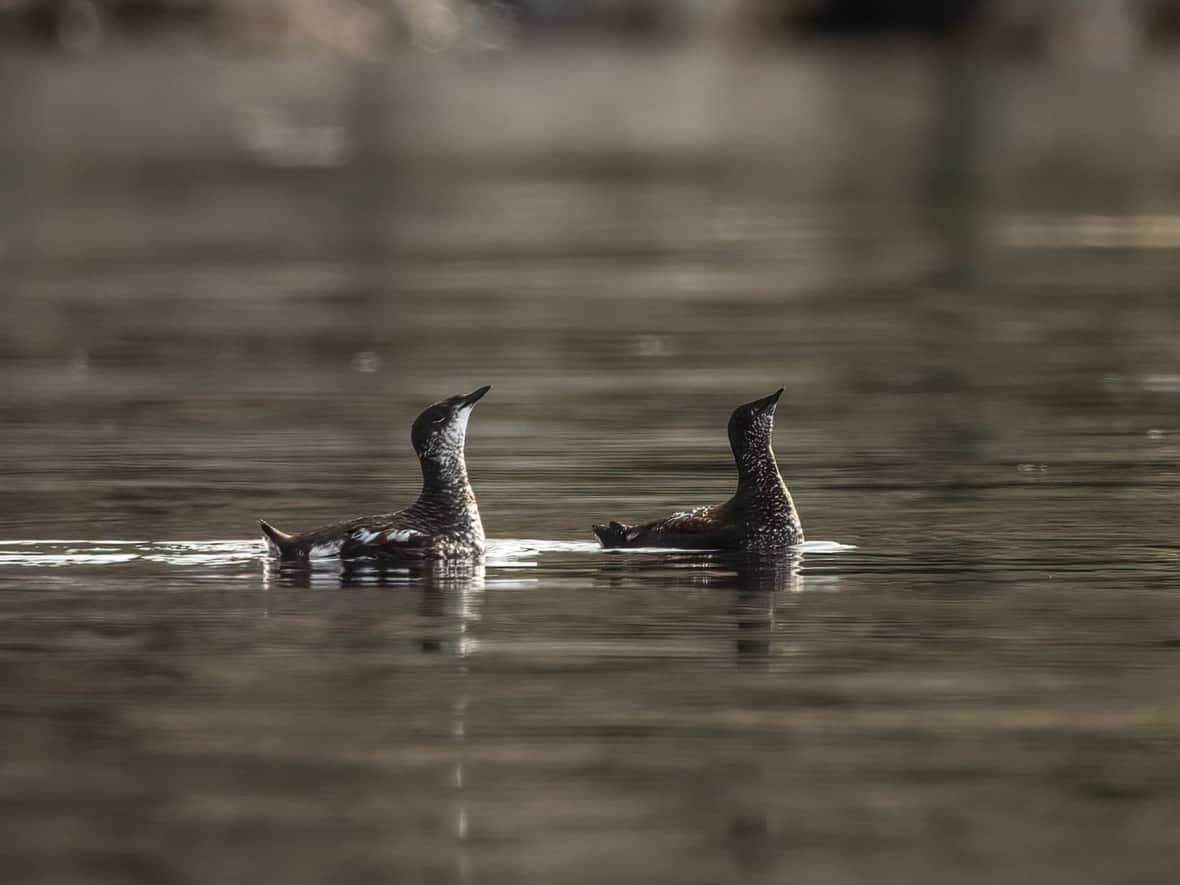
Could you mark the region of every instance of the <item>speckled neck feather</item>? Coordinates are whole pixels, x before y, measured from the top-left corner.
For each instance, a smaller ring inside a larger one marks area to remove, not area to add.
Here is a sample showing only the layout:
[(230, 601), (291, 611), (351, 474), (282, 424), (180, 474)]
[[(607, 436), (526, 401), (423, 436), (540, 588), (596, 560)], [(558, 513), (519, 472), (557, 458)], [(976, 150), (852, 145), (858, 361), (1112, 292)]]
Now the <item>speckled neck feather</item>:
[(734, 502), (745, 519), (747, 536), (745, 546), (749, 550), (774, 549), (801, 542), (803, 538), (801, 524), (792, 498), (781, 476), (770, 442), (773, 425), (773, 418), (767, 414), (746, 436), (741, 446), (734, 445), (734, 455), (739, 477)]
[(484, 533), (474, 493), (469, 481), (464, 457), (461, 448), (458, 453), (450, 452), (438, 457), (423, 457), (420, 462), (423, 476), (423, 487), (418, 499), (402, 513), (406, 522), (425, 532), (443, 531), (484, 541)]

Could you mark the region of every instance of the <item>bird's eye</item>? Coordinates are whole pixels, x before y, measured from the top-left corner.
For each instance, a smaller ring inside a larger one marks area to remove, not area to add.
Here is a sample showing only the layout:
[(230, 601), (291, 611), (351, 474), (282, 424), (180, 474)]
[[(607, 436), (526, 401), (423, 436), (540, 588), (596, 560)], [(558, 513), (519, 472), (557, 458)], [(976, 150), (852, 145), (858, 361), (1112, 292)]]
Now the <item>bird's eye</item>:
[(432, 423), (437, 424), (441, 423), (447, 419), (445, 413), (438, 413), (431, 417)]

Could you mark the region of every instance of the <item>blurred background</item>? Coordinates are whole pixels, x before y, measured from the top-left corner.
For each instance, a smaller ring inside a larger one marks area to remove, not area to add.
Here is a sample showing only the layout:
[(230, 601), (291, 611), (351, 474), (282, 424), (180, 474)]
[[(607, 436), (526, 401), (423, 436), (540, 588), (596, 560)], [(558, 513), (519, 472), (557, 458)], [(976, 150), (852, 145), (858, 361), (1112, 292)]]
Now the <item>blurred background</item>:
[[(1180, 0), (447, 0), (0, 0), (0, 731), (0, 874), (20, 882), (720, 882), (1172, 882), (1180, 866), (1177, 572), (1180, 567)], [(408, 504), (419, 487), (408, 427), (426, 402), (493, 383), (469, 426), (468, 462), (495, 557), (470, 576), (276, 575), (254, 539), (259, 515), (288, 530)], [(590, 522), (648, 518), (727, 497), (734, 484), (724, 425), (733, 406), (783, 387), (774, 446), (810, 540), (858, 545), (854, 551), (807, 550), (765, 573), (710, 556), (605, 556), (591, 545)]]
[(113, 39), (155, 37), (166, 31), (211, 44), (280, 48), (324, 48), (353, 55), (386, 56), (413, 48), (429, 51), (509, 49), (545, 37), (724, 42), (769, 45), (841, 35), (879, 36), (887, 34), (979, 41), (994, 50), (1089, 60), (1128, 60), (1146, 48), (1176, 40), (1180, 16), (1175, 0), (986, 0), (883, 0), (874, 4), (850, 0), (457, 0), (60, 0), (5, 0), (6, 26), (13, 41), (34, 41), (72, 52), (93, 52)]
[[(1177, 2), (1082, 0), (857, 3), (838, 0), (642, 0), (474, 2), (315, 0), (3, 0), (0, 255), (7, 514), (25, 532), (52, 533), (74, 519), (132, 537), (203, 537), (207, 524), (247, 526), (258, 511), (301, 523), (372, 503), (371, 483), (392, 481), (394, 499), (413, 494), (418, 479), (404, 431), (423, 402), (486, 382), (499, 385), (474, 434), (492, 523), (504, 535), (583, 537), (591, 511), (669, 504), (685, 463), (712, 465), (706, 495), (723, 494), (729, 482), (721, 428), (732, 405), (785, 383), (789, 416), (779, 453), (814, 459), (786, 472), (794, 482), (859, 483), (870, 460), (911, 476), (987, 462), (1042, 465), (1052, 454), (1088, 452), (1120, 428), (1149, 464), (1170, 463), (1179, 320), (1171, 298), (1177, 240)], [(865, 530), (857, 502), (849, 514), (828, 506), (827, 536)], [(553, 502), (553, 508), (518, 508), (519, 496)]]

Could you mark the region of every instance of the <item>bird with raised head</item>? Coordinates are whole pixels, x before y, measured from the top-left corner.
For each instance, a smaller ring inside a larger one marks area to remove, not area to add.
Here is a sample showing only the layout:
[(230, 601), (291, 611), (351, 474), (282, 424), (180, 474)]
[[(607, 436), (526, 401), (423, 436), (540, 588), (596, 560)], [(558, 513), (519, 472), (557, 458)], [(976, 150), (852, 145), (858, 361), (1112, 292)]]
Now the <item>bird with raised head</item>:
[(628, 525), (616, 521), (594, 525), (593, 529), (604, 548), (637, 548), (652, 547), (735, 550), (771, 553), (803, 542), (803, 530), (792, 498), (780, 474), (771, 445), (775, 408), (784, 389), (780, 389), (773, 394), (740, 406), (731, 415), (728, 427), (729, 440), (738, 472), (738, 487), (733, 497), (721, 504), (697, 508), (644, 524)]
[(467, 424), (474, 405), (491, 389), (486, 385), (464, 396), (456, 396), (431, 404), (415, 419), (410, 438), (419, 460), (423, 478), (422, 490), (416, 501), (404, 510), (350, 519), (297, 534), (286, 534), (260, 519), (261, 529), (271, 554), (287, 561), (304, 561), (325, 557), (421, 560), (478, 558), (484, 554), (485, 536), (476, 501), (468, 476), (464, 453)]

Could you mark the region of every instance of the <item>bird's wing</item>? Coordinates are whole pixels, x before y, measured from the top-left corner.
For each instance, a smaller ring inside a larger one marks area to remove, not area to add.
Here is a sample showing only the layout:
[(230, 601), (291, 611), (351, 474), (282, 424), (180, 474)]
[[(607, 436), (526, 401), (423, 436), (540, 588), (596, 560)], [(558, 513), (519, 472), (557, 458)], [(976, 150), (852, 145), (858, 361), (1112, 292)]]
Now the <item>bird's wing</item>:
[(432, 536), (413, 529), (401, 528), (370, 528), (362, 525), (355, 527), (344, 542), (340, 552), (341, 558), (360, 558), (364, 557), (385, 558), (399, 558), (414, 560), (432, 558), (434, 543)]
[(720, 505), (703, 507), (671, 515), (663, 519), (627, 528), (624, 543), (628, 546), (669, 546), (700, 549), (732, 546), (736, 541), (738, 528), (732, 521), (731, 502)]

